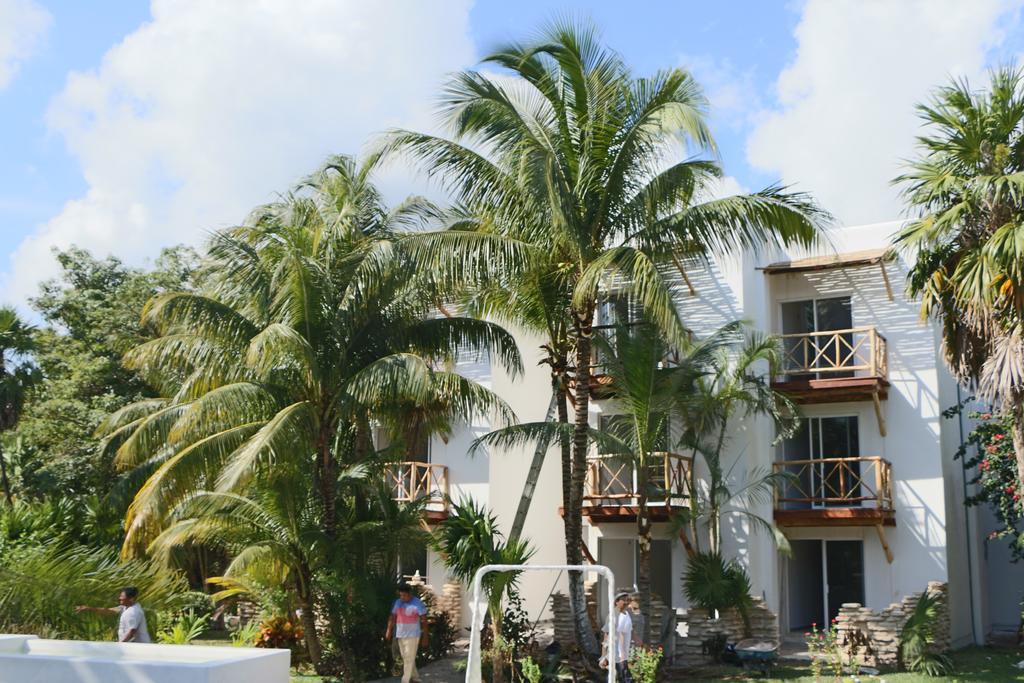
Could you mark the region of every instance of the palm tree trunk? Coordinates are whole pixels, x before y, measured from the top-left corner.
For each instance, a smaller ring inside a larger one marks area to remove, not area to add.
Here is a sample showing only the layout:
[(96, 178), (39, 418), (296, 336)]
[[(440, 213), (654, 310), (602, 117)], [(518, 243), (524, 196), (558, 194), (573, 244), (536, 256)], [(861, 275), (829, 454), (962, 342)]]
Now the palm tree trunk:
[(501, 641), (501, 609), (499, 604), (497, 608), (491, 608), (492, 650), (491, 654), (492, 668), (492, 683), (504, 683), (504, 662), (503, 649), (498, 645)]
[(299, 604), (301, 611), (300, 619), (303, 629), (305, 642), (310, 661), (316, 671), (321, 673), (322, 661), (322, 648), (316, 627), (316, 618), (311, 598), (304, 591), (300, 591)]
[[(563, 435), (560, 439), (562, 487), (562, 501), (563, 509), (568, 510), (571, 498), (572, 447), (570, 439)], [(558, 422), (565, 424), (569, 424), (568, 407), (568, 395), (564, 384), (560, 382), (558, 391), (557, 408)]]
[(646, 477), (638, 477), (638, 502), (637, 529), (639, 552), (639, 562), (637, 584), (639, 599), (640, 612), (643, 618), (640, 636), (643, 645), (649, 645), (650, 625), (652, 617), (651, 572), (651, 553), (652, 537), (647, 498), (645, 491), (645, 482), (639, 482)]
[(7, 505), (12, 507), (13, 501), (11, 487), (8, 476), (6, 465), (5, 456), (2, 449), (2, 443), (0, 443), (0, 482), (2, 486), (5, 499)]
[(318, 474), (319, 491), (323, 512), (322, 527), (325, 534), (330, 540), (336, 536), (336, 490), (337, 476), (335, 459), (333, 451), (334, 434), (332, 430), (326, 427), (321, 430), (318, 442)]
[[(567, 564), (583, 564), (582, 547), (582, 501), (589, 446), (589, 397), (591, 370), (591, 341), (594, 307), (590, 305), (581, 311), (574, 311), (574, 326), (576, 347), (575, 396), (574, 430), (572, 445), (572, 461), (569, 502), (564, 517)], [(577, 641), (582, 652), (591, 657), (597, 657), (601, 651), (588, 614), (585, 597), (582, 572), (569, 572), (569, 595)]]
[[(547, 444), (540, 440), (535, 449), (532, 460), (509, 535), (509, 540), (514, 541), (518, 540), (521, 536), (541, 472), (548, 448)], [(557, 378), (552, 376), (552, 393), (550, 405), (545, 417), (545, 421), (551, 421), (559, 398), (558, 391)], [(563, 478), (568, 475), (564, 473)]]

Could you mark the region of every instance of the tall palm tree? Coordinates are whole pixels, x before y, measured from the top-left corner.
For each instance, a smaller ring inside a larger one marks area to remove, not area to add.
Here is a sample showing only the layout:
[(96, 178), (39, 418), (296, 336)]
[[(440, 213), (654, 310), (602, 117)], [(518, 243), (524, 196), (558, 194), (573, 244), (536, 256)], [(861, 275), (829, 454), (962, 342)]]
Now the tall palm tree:
[(338, 479), (341, 468), (373, 460), (372, 428), (398, 407), (424, 407), (438, 428), (441, 414), (449, 424), (483, 413), (507, 423), (514, 418), (503, 400), (480, 385), (443, 368), (461, 352), (488, 352), (514, 374), (522, 366), (513, 338), (495, 324), (465, 317), (431, 317), (433, 303), (409, 283), (416, 264), (396, 246), (397, 233), (431, 213), (430, 205), (416, 198), (388, 210), (369, 179), (378, 157), (359, 163), (349, 157), (337, 157), (279, 201), (256, 210), (244, 225), (215, 233), (208, 248), (206, 291), (160, 295), (148, 303), (142, 317), (157, 337), (128, 352), (124, 363), (141, 373), (163, 396), (126, 407), (112, 415), (102, 427), (119, 466), (151, 471), (128, 510), (124, 554), (139, 554), (164, 527), (171, 512), (187, 496), (198, 490), (240, 494), (278, 468), (310, 468), (322, 533), (331, 541), (339, 536)]
[[(469, 586), (479, 568), (489, 564), (520, 565), (526, 563), (534, 552), (526, 541), (518, 539), (504, 539), (498, 528), (496, 517), (470, 498), (452, 504), (451, 514), (439, 524), (434, 534), (433, 543), (454, 576)], [(502, 601), (509, 591), (514, 588), (518, 575), (514, 572), (494, 572), (485, 576), (482, 583), (487, 595), (488, 613), (491, 619), (491, 628), (494, 641), (493, 680), (498, 683), (504, 679), (503, 671), (504, 663), (499, 645), (502, 631)]]
[[(19, 418), (30, 387), (39, 377), (34, 365), (27, 357), (34, 349), (34, 328), (21, 320), (13, 308), (0, 307), (0, 433), (13, 429)], [(14, 503), (5, 455), (0, 440), (0, 483), (8, 507)]]
[(1024, 197), (1024, 71), (1009, 66), (993, 70), (987, 91), (972, 90), (966, 78), (938, 89), (929, 102), (917, 106), (926, 130), (918, 139), (919, 155), (894, 182), (902, 186), (904, 200), (913, 217), (894, 237), (894, 245), (914, 259), (908, 279), (910, 293), (921, 298), (921, 314), (941, 320), (945, 361), (959, 381), (974, 384), (983, 397), (1000, 402), (1013, 423), (1013, 438), (1019, 481), (1024, 483)]
[[(721, 170), (717, 163), (700, 155), (716, 150), (705, 120), (706, 102), (699, 86), (685, 69), (667, 69), (648, 77), (635, 77), (620, 57), (602, 45), (594, 29), (562, 22), (547, 26), (533, 42), (508, 44), (483, 59), (484, 65), (508, 72), (499, 76), (472, 70), (456, 75), (443, 90), (442, 107), (454, 139), (402, 131), (391, 133), (384, 148), (416, 158), (472, 209), (483, 207), (497, 217), (490, 230), (457, 229), (416, 235), (408, 244), (420, 263), (449, 282), (512, 282), (535, 276), (560, 278), (571, 297), (566, 315), (573, 347), (569, 371), (575, 387), (569, 500), (564, 515), (567, 562), (582, 562), (582, 494), (586, 463), (593, 321), (601, 287), (611, 275), (620, 276), (670, 343), (681, 344), (687, 335), (674, 305), (665, 264), (771, 245), (811, 244), (828, 218), (808, 197), (773, 186), (754, 194), (710, 199)], [(598, 646), (586, 614), (581, 573), (571, 572), (570, 588), (577, 638), (585, 651), (597, 654)]]

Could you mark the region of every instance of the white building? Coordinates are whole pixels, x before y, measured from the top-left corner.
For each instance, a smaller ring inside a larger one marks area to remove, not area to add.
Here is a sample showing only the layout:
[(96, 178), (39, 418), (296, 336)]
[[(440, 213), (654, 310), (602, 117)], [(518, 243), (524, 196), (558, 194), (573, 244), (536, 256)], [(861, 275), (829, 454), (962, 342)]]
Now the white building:
[[(779, 616), (783, 631), (803, 631), (813, 622), (826, 623), (845, 601), (880, 610), (936, 580), (949, 583), (954, 645), (983, 642), (991, 632), (1017, 629), (1024, 584), (1024, 568), (1010, 564), (1004, 547), (984, 541), (990, 524), (984, 508), (965, 508), (964, 468), (952, 457), (972, 425), (942, 418), (941, 412), (959, 401), (958, 387), (943, 366), (936, 324), (920, 320), (918, 303), (905, 296), (906, 264), (882, 258), (896, 223), (841, 229), (831, 235), (832, 244), (813, 253), (751, 255), (709, 267), (693, 266), (677, 284), (677, 302), (685, 324), (700, 336), (732, 320), (745, 319), (756, 328), (783, 335), (791, 374), (774, 380), (800, 402), (805, 424), (797, 436), (777, 445), (768, 420), (748, 420), (730, 429), (729, 462), (740, 458), (735, 474), (781, 467), (800, 479), (758, 513), (779, 525), (792, 543), (792, 557), (782, 557), (769, 537), (734, 519), (723, 532), (725, 555), (740, 558), (749, 569), (754, 589)], [(506, 533), (511, 528), (533, 451), (467, 456), (468, 445), (489, 426), (469, 426), (446, 443), (434, 438), (425, 457), (431, 467), (418, 469), (419, 487), (409, 481), (407, 493), (448, 490), (453, 500), (466, 493), (491, 506)], [(614, 570), (621, 588), (635, 581), (635, 520), (627, 498), (608, 496), (629, 494), (629, 474), (595, 464), (588, 490), (585, 542), (591, 555)], [(544, 420), (550, 397), (548, 367), (539, 365), (541, 339), (518, 335), (527, 374), (514, 379), (484, 363), (464, 367), (507, 400), (522, 422)], [(537, 549), (533, 562), (544, 564), (564, 562), (559, 456), (552, 451), (545, 461), (523, 533)], [(655, 525), (653, 590), (677, 609), (688, 606), (680, 586), (687, 554), (664, 520)], [(530, 573), (521, 579), (521, 591), (531, 617), (539, 618), (553, 589), (564, 589), (565, 578)], [(592, 422), (595, 427), (615, 411), (614, 399), (592, 401)], [(443, 565), (432, 555), (425, 564), (428, 582), (438, 585), (445, 580)], [(690, 461), (671, 456), (671, 471), (690, 475)], [(693, 475), (700, 486), (699, 462)], [(434, 517), (444, 514), (439, 502)]]

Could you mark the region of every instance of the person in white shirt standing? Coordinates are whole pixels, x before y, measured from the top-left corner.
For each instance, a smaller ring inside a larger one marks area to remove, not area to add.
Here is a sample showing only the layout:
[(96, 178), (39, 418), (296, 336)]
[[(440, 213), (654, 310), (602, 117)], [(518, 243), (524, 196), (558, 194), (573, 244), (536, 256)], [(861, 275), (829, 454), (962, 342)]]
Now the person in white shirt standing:
[(139, 590), (135, 587), (126, 587), (120, 591), (118, 600), (119, 606), (111, 608), (101, 608), (85, 606), (79, 606), (75, 608), (76, 613), (87, 612), (117, 615), (119, 616), (118, 629), (118, 642), (150, 643), (151, 641), (147, 628), (145, 615), (143, 610), (137, 601)]
[[(614, 605), (616, 614), (615, 640), (616, 674), (616, 679), (624, 683), (632, 683), (632, 678), (628, 666), (630, 647), (632, 640), (632, 620), (627, 607), (630, 601), (629, 593), (622, 592), (616, 596)], [(604, 643), (604, 651), (600, 663), (603, 668), (608, 666), (608, 653), (609, 631), (610, 625), (606, 624), (603, 630), (605, 634)]]

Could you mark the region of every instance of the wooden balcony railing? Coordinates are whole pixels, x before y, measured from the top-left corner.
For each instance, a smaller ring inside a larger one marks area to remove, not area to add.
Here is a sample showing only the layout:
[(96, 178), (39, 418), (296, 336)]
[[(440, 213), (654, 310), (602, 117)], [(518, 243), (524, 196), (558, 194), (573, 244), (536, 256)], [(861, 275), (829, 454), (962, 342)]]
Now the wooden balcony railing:
[(829, 458), (775, 462), (772, 466), (776, 472), (786, 472), (791, 479), (776, 490), (776, 510), (800, 510), (834, 508), (865, 508), (888, 512), (893, 511), (893, 493), (890, 462), (880, 457)]
[(388, 484), (392, 491), (394, 500), (405, 503), (424, 500), (425, 512), (429, 515), (439, 515), (446, 516), (448, 512), (449, 489), (448, 466), (419, 462), (402, 462), (388, 465), (386, 472)]
[(822, 379), (848, 377), (862, 377), (887, 379), (887, 340), (873, 326), (848, 329), (798, 334), (781, 335), (783, 350), (783, 376), (777, 380), (786, 381), (803, 376), (812, 376)]
[[(589, 458), (587, 479), (583, 503), (585, 511), (603, 508), (633, 508), (638, 505), (637, 495), (639, 487), (637, 471), (631, 461), (615, 455), (594, 455)], [(650, 455), (651, 469), (648, 481), (648, 505), (653, 508), (689, 507), (693, 485), (693, 458), (675, 453), (657, 452)]]

